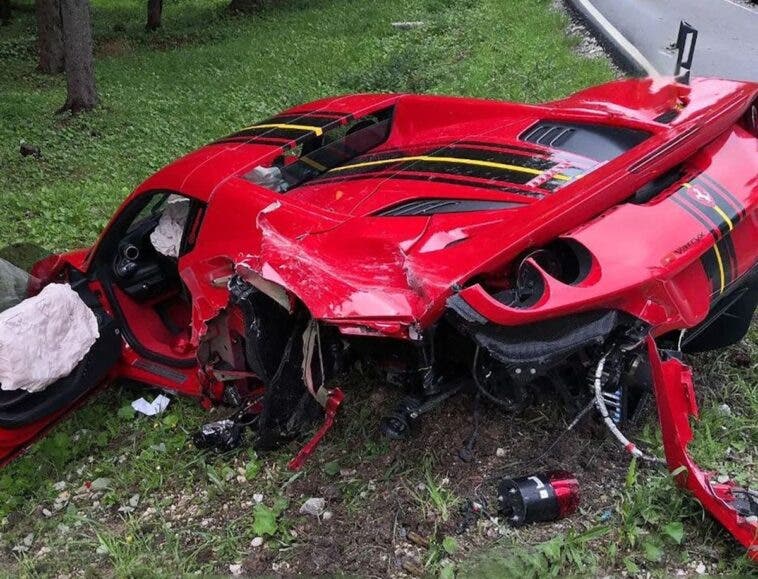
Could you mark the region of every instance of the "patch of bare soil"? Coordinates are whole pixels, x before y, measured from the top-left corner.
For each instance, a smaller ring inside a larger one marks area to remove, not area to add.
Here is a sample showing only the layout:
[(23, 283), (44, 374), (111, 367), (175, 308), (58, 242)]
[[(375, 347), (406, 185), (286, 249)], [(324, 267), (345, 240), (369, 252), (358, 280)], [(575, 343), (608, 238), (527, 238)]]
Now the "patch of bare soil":
[[(432, 551), (424, 543), (438, 544), (445, 535), (455, 538), (460, 555), (483, 549), (501, 538), (501, 527), (491, 519), (498, 516), (494, 507), (497, 484), (503, 476), (519, 476), (559, 468), (576, 473), (584, 492), (580, 512), (565, 520), (506, 532), (523, 544), (538, 544), (570, 529), (596, 524), (606, 510), (612, 509), (614, 492), (622, 483), (628, 463), (627, 458), (605, 438), (604, 432), (589, 419), (562, 439), (547, 456), (539, 458), (571, 421), (558, 403), (546, 402), (515, 417), (485, 406), (482, 410), (478, 437), (472, 461), (465, 462), (458, 456), (473, 428), (472, 397), (464, 393), (424, 418), (418, 432), (409, 440), (387, 443), (383, 451), (367, 458), (365, 445), (352, 432), (352, 420), (364, 420), (368, 440), (375, 436), (378, 443), (377, 418), (391, 408), (384, 396), (359, 394), (347, 398), (339, 426), (329, 436), (329, 443), (313, 457), (307, 473), (290, 486), (286, 494), (296, 506), (309, 497), (324, 497), (332, 516), (326, 520), (304, 515), (297, 518), (294, 528), (299, 541), (289, 550), (277, 553), (253, 549), (244, 564), (245, 572), (256, 574), (270, 572), (298, 574), (353, 573), (365, 576), (399, 576), (419, 574)], [(446, 517), (430, 497), (430, 486), (438, 485), (457, 499)], [(325, 465), (336, 460), (341, 467), (338, 475), (331, 477), (324, 473)], [(470, 509), (471, 500), (484, 505), (484, 513), (476, 514)]]
[(104, 39), (97, 43), (95, 48), (96, 52), (96, 58), (109, 57), (117, 57), (126, 55), (134, 52), (134, 46), (128, 38), (124, 37), (114, 37), (105, 39)]

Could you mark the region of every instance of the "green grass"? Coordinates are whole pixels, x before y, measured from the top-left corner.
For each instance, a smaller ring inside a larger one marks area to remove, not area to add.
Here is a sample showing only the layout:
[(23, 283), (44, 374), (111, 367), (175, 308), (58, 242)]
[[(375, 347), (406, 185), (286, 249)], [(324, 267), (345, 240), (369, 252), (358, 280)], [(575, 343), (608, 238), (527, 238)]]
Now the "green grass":
[[(418, 91), (537, 102), (564, 96), (575, 90), (610, 79), (613, 73), (606, 61), (585, 59), (573, 51), (579, 40), (565, 35), (565, 17), (550, 9), (550, 0), (386, 0), (381, 2), (283, 0), (255, 16), (229, 16), (223, 0), (177, 0), (164, 4), (164, 29), (154, 34), (143, 31), (144, 4), (125, 0), (93, 0), (97, 80), (102, 105), (90, 115), (55, 117), (65, 97), (65, 79), (34, 72), (34, 24), (27, 0), (11, 26), (0, 28), (0, 246), (27, 241), (58, 252), (90, 244), (128, 192), (157, 168), (194, 148), (293, 104), (334, 94), (361, 91)], [(157, 419), (135, 418), (126, 406), (138, 393), (117, 385), (71, 416), (27, 454), (0, 473), (0, 573), (49, 574), (59, 573), (136, 575), (228, 572), (228, 565), (247, 556), (251, 539), (267, 528), (266, 545), (286, 558), (296, 540), (297, 505), (283, 507), (282, 497), (299, 482), (284, 468), (292, 448), (261, 459), (245, 449), (219, 457), (200, 456), (189, 442), (191, 432), (208, 416), (191, 401), (173, 401), (168, 414)], [(702, 512), (693, 501), (673, 491), (667, 476), (646, 470), (632, 475), (616, 497), (612, 522), (568, 531), (536, 546), (509, 535), (487, 552), (469, 560), (470, 551), (443, 534), (432, 540), (426, 568), (449, 577), (455, 560), (462, 574), (514, 572), (539, 575), (545, 572), (587, 573), (595, 570), (670, 573), (687, 558), (715, 557), (717, 570), (745, 571), (744, 561), (714, 524), (703, 525)], [(346, 420), (319, 451), (328, 461), (315, 471), (340, 490), (346, 516), (357, 518), (383, 489), (405, 496), (406, 504), (443, 522), (456, 510), (460, 498), (442, 482), (441, 465), (408, 460), (389, 463), (375, 480), (368, 480), (360, 466), (385, 457), (390, 445), (377, 439), (370, 407), (357, 403), (351, 423)], [(703, 412), (694, 451), (700, 461), (743, 480), (755, 476), (758, 400), (755, 362), (739, 367), (732, 361), (734, 351), (705, 358), (698, 367), (706, 372)], [(421, 29), (398, 31), (389, 25), (396, 20), (424, 20)], [(42, 159), (20, 157), (21, 141), (41, 147)], [(755, 335), (738, 348), (756, 360)], [(94, 493), (81, 485), (99, 479), (104, 488)], [(727, 399), (733, 414), (727, 420), (718, 406)], [(264, 496), (263, 506), (253, 507), (251, 496), (260, 491)], [(647, 442), (658, 444), (651, 427)]]

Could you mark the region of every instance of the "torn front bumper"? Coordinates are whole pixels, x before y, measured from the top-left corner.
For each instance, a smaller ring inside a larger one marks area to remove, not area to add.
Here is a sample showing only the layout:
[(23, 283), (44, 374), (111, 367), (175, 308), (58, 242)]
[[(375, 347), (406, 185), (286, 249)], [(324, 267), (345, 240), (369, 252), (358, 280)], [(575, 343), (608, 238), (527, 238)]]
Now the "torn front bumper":
[(758, 563), (758, 497), (754, 492), (737, 486), (731, 482), (720, 484), (712, 483), (712, 475), (700, 469), (689, 454), (687, 447), (693, 436), (689, 417), (698, 417), (698, 411), (691, 369), (675, 358), (663, 359), (652, 337), (648, 337), (647, 345), (654, 386), (665, 453), (669, 469), (678, 484), (690, 491), (708, 513), (721, 523), (748, 551), (748, 557)]

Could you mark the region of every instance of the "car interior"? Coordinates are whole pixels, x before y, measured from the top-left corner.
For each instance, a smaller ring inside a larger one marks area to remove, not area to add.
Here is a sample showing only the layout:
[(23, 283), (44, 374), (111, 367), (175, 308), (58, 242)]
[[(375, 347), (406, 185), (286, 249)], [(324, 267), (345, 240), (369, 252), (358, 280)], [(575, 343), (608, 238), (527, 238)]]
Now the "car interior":
[[(94, 259), (98, 279), (102, 282), (109, 301), (125, 326), (123, 331), (126, 341), (143, 356), (172, 365), (183, 366), (193, 364), (194, 354), (190, 344), (191, 330), (191, 296), (179, 277), (178, 260), (194, 246), (204, 208), (202, 203), (170, 192), (158, 191), (135, 200), (110, 228)], [(167, 239), (176, 245), (167, 252), (156, 235), (166, 222), (178, 232), (175, 240)], [(169, 220), (172, 204), (183, 205), (178, 220)]]

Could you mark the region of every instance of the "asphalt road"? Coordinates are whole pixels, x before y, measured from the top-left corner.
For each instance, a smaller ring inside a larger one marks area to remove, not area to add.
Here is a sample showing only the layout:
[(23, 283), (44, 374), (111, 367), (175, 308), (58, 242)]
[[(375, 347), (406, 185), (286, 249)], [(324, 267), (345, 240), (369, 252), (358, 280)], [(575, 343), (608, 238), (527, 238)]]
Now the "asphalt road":
[(758, 4), (749, 5), (735, 0), (567, 0), (583, 16), (605, 44), (609, 44), (631, 67), (648, 74), (673, 75), (676, 61), (676, 50), (668, 48), (675, 42), (680, 21), (685, 20), (699, 31), (692, 71), (693, 75), (713, 76), (734, 79), (758, 81)]

